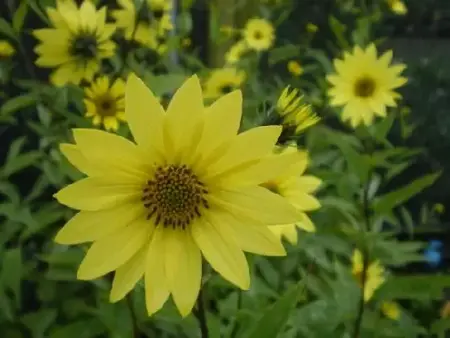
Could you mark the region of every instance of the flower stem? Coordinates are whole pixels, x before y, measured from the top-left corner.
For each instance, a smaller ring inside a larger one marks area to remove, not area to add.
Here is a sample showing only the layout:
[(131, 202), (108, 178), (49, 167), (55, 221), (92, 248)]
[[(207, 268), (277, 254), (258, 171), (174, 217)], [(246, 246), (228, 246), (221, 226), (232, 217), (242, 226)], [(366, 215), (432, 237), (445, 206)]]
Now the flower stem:
[[(231, 331), (230, 338), (234, 338), (238, 336), (237, 335), (239, 331), (239, 325), (237, 320), (236, 320), (233, 326), (232, 333)], [(238, 289), (237, 309), (238, 312), (242, 306), (242, 291)]]
[(131, 296), (131, 294), (129, 294), (126, 298), (127, 305), (129, 309), (130, 314), (132, 323), (132, 333), (131, 337), (135, 338), (139, 338), (140, 336), (139, 328), (138, 328), (136, 315), (133, 304)]
[(204, 303), (204, 301), (205, 303), (203, 290), (204, 284), (202, 288), (201, 288), (197, 299), (196, 310), (194, 313), (199, 323), (200, 330), (201, 334), (201, 338), (209, 338), (209, 333), (207, 323), (206, 311)]

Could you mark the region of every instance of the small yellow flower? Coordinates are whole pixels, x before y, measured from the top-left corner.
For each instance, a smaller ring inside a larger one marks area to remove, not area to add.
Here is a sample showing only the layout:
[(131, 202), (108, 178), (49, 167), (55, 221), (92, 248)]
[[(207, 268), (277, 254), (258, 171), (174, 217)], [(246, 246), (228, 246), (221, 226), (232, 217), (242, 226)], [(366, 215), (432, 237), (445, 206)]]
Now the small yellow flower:
[(249, 51), (249, 48), (245, 40), (240, 40), (233, 45), (225, 55), (225, 59), (226, 63), (230, 65), (234, 65), (239, 62), (244, 54)]
[(312, 23), (307, 23), (306, 28), (307, 32), (311, 33), (312, 34), (316, 33), (318, 30), (318, 26)]
[(405, 4), (402, 0), (386, 0), (392, 12), (398, 15), (405, 15), (408, 11), (408, 10)]
[(277, 102), (277, 112), (283, 119), (283, 123), (288, 127), (295, 127), (295, 134), (299, 134), (308, 128), (318, 123), (320, 119), (313, 111), (311, 105), (307, 104), (303, 102), (303, 96), (299, 95), (299, 91), (296, 89), (292, 89), (288, 85), (282, 92)]
[(291, 74), (295, 76), (299, 76), (303, 74), (304, 71), (303, 68), (300, 63), (294, 60), (290, 60), (287, 65), (288, 70)]
[(401, 314), (399, 305), (397, 303), (390, 301), (383, 301), (381, 305), (381, 310), (384, 315), (388, 318), (392, 319), (393, 320), (398, 320)]
[[(384, 269), (377, 260), (374, 262), (370, 263), (366, 271), (366, 276), (364, 294), (364, 301), (367, 302), (371, 299), (375, 291), (383, 284), (385, 280), (384, 275)], [(352, 273), (355, 278), (362, 288), (363, 268), (363, 258), (362, 253), (358, 250), (354, 250), (352, 258)]]
[(0, 58), (6, 58), (10, 57), (15, 54), (15, 50), (14, 48), (8, 41), (4, 40), (0, 40)]
[(378, 59), (376, 45), (372, 44), (364, 50), (358, 46), (354, 47), (353, 52), (346, 52), (343, 59), (338, 59), (334, 60), (334, 65), (336, 70), (336, 74), (328, 75), (327, 79), (333, 86), (329, 89), (330, 103), (334, 106), (343, 106), (343, 109), (341, 118), (345, 121), (349, 121), (354, 128), (360, 124), (371, 125), (376, 116), (386, 117), (386, 107), (394, 107), (398, 104), (394, 101), (400, 96), (394, 90), (403, 85), (408, 81), (405, 77), (401, 77), (400, 73), (407, 67), (403, 64), (390, 66), (393, 54), (391, 50), (387, 52)]
[(224, 95), (235, 90), (240, 88), (245, 80), (245, 72), (236, 70), (235, 68), (221, 68), (212, 70), (208, 77), (204, 82), (204, 95), (205, 99), (213, 99)]
[(447, 300), (442, 307), (440, 312), (441, 318), (450, 318), (450, 300)]
[(275, 34), (273, 25), (268, 21), (264, 19), (260, 18), (254, 18), (249, 20), (248, 20), (243, 33), (244, 38), (249, 48), (258, 51), (263, 51), (267, 50), (272, 47), (275, 39)]
[(183, 38), (181, 41), (181, 45), (183, 48), (187, 48), (191, 46), (192, 42), (190, 38), (186, 37), (188, 38)]
[(89, 88), (85, 88), (85, 97), (84, 101), (86, 108), (86, 117), (91, 117), (95, 126), (103, 125), (106, 130), (111, 130), (116, 131), (119, 125), (119, 121), (125, 121), (125, 84), (123, 80), (119, 78), (112, 82), (110, 80), (107, 76), (101, 76), (93, 82)]
[(445, 212), (445, 206), (441, 203), (436, 203), (435, 205), (434, 203), (433, 209), (436, 213), (440, 214), (444, 214)]
[(275, 148), (275, 153), (290, 154), (296, 157), (296, 161), (290, 166), (279, 172), (274, 172), (273, 178), (262, 184), (262, 186), (275, 193), (283, 197), (296, 208), (301, 213), (302, 219), (297, 223), (272, 226), (269, 227), (272, 232), (280, 238), (284, 237), (292, 244), (296, 244), (298, 239), (297, 227), (308, 232), (315, 232), (315, 226), (305, 212), (316, 210), (320, 207), (319, 201), (310, 194), (315, 192), (322, 182), (315, 176), (303, 175), (308, 165), (309, 161), (308, 155), (306, 151), (298, 150), (296, 146), (289, 146), (280, 150), (280, 147)]

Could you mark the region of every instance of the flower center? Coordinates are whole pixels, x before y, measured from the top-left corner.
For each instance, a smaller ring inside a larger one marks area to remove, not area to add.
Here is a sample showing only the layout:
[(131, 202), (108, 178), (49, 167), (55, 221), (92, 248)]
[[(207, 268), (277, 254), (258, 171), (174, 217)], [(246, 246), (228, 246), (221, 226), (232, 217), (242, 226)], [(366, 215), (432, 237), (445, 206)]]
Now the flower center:
[(109, 96), (103, 96), (96, 101), (97, 114), (103, 117), (111, 116), (115, 116), (117, 111), (117, 108), (115, 100)]
[(371, 78), (367, 77), (363, 77), (363, 78), (358, 79), (355, 84), (354, 89), (355, 95), (360, 97), (365, 98), (372, 96), (375, 90), (376, 86), (375, 81)]
[(89, 59), (94, 58), (97, 54), (97, 40), (95, 36), (91, 35), (80, 35), (75, 37), (72, 43), (70, 54), (79, 57), (83, 59)]
[(193, 172), (192, 170), (185, 165), (167, 165), (158, 167), (152, 180), (149, 180), (143, 190), (142, 200), (145, 206), (148, 210), (147, 219), (154, 219), (156, 227), (161, 224), (165, 227), (180, 228), (184, 229), (191, 224), (194, 219), (201, 217), (204, 210), (210, 208), (206, 196), (208, 192), (204, 185)]
[(152, 11), (153, 17), (154, 19), (158, 21), (162, 18), (164, 14), (164, 10), (162, 9), (156, 9)]
[(259, 40), (263, 38), (263, 35), (261, 31), (255, 31), (254, 34), (254, 39)]
[(232, 86), (228, 84), (229, 85), (225, 85), (220, 88), (220, 92), (223, 94), (231, 93), (230, 92), (234, 90), (233, 86)]

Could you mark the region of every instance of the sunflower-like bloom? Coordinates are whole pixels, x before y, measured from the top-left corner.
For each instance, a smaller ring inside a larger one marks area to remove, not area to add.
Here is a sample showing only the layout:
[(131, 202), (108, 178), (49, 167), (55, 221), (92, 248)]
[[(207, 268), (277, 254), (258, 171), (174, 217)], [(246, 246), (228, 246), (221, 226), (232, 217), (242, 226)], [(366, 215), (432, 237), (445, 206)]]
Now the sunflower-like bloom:
[(376, 46), (372, 44), (364, 50), (357, 46), (354, 48), (352, 53), (345, 53), (343, 60), (335, 59), (334, 64), (337, 74), (327, 75), (327, 80), (332, 84), (332, 88), (328, 91), (331, 98), (331, 105), (338, 106), (344, 106), (342, 114), (342, 120), (349, 121), (354, 128), (360, 124), (371, 125), (376, 115), (382, 117), (386, 117), (386, 107), (394, 107), (398, 104), (394, 101), (401, 96), (393, 90), (407, 83), (406, 78), (399, 75), (407, 67), (403, 64), (392, 66), (390, 65), (393, 55), (391, 50), (387, 52), (378, 59)]
[(233, 44), (230, 48), (225, 55), (225, 59), (226, 63), (230, 65), (234, 65), (240, 61), (243, 55), (249, 51), (250, 50), (245, 40), (240, 40)]
[[(273, 226), (269, 227), (272, 232), (280, 238), (283, 236), (292, 244), (296, 244), (298, 239), (297, 227), (308, 232), (315, 232), (315, 226), (305, 212), (316, 210), (320, 207), (319, 201), (311, 195), (321, 185), (321, 180), (316, 177), (308, 175), (303, 175), (307, 167), (309, 161), (307, 152), (299, 150), (296, 146), (289, 146), (281, 149), (282, 154), (294, 154), (298, 159), (290, 166), (285, 168), (281, 171), (275, 172), (273, 178), (262, 184), (263, 187), (283, 197), (301, 213), (301, 220), (294, 224), (288, 224)], [(280, 149), (277, 147), (274, 153), (279, 153)]]
[[(370, 263), (366, 271), (364, 294), (364, 301), (367, 302), (371, 299), (375, 292), (385, 281), (385, 270), (378, 261), (375, 261)], [(352, 274), (362, 288), (363, 271), (364, 273), (363, 254), (358, 250), (354, 250), (352, 258)], [(399, 318), (400, 314), (400, 309), (397, 303), (389, 301), (384, 301), (381, 305), (381, 310), (386, 317), (395, 320)]]
[(298, 77), (299, 76), (303, 74), (304, 70), (300, 63), (299, 62), (294, 60), (290, 60), (287, 65), (287, 68), (290, 74), (291, 74)]
[(15, 54), (15, 50), (14, 48), (8, 41), (4, 40), (0, 40), (0, 58), (6, 58), (10, 57)]
[(234, 68), (220, 68), (212, 70), (207, 78), (204, 83), (204, 97), (207, 99), (211, 99), (219, 97), (231, 92), (234, 90), (239, 89), (245, 80), (246, 77), (245, 72), (238, 70)]
[(277, 102), (277, 113), (282, 117), (284, 125), (288, 128), (293, 128), (295, 134), (300, 134), (305, 130), (316, 124), (320, 121), (320, 117), (313, 112), (311, 105), (305, 103), (303, 95), (300, 95), (298, 89), (293, 89), (288, 85), (282, 92)]
[(275, 31), (273, 26), (268, 20), (260, 18), (253, 18), (248, 20), (245, 27), (243, 32), (243, 36), (248, 48), (252, 49), (256, 51), (266, 51), (272, 47), (275, 39)]
[(173, 2), (172, 0), (143, 0), (137, 8), (133, 0), (117, 0), (121, 9), (112, 11), (112, 15), (115, 19), (116, 26), (124, 30), (124, 35), (127, 40), (134, 40), (154, 50), (159, 50), (158, 46), (161, 44), (160, 39), (164, 39), (168, 31), (173, 29), (171, 13)]
[(100, 67), (101, 60), (113, 56), (116, 45), (110, 38), (115, 30), (114, 26), (106, 23), (106, 6), (97, 11), (93, 3), (89, 1), (84, 1), (79, 8), (73, 0), (57, 0), (57, 8), (48, 8), (47, 13), (54, 28), (37, 29), (32, 32), (41, 43), (34, 50), (40, 56), (36, 61), (36, 66), (50, 68), (58, 68), (50, 75), (50, 81), (55, 85), (60, 86), (70, 83), (78, 84), (84, 79), (90, 82)]
[(90, 87), (85, 88), (85, 96), (84, 103), (86, 107), (86, 117), (91, 117), (94, 125), (98, 126), (102, 124), (106, 130), (111, 130), (116, 131), (119, 125), (119, 121), (125, 121), (125, 82), (120, 78), (119, 78), (112, 82), (107, 76), (101, 76), (92, 83)]
[(408, 10), (405, 4), (402, 0), (386, 0), (388, 5), (393, 13), (397, 14), (398, 15), (405, 15), (408, 11)]
[(220, 98), (208, 107), (204, 107), (200, 83), (197, 76), (192, 76), (177, 91), (165, 111), (145, 84), (133, 74), (126, 82), (125, 107), (126, 119), (136, 143), (114, 134), (94, 129), (74, 129), (75, 144), (63, 144), (60, 149), (70, 162), (88, 176), (58, 191), (55, 196), (60, 203), (79, 211), (58, 233), (55, 240), (63, 245), (93, 242), (78, 270), (77, 277), (83, 280), (92, 280), (115, 270), (110, 300), (117, 301), (123, 298), (144, 275), (148, 314), (158, 311), (171, 295), (182, 316), (189, 314), (201, 288), (202, 256), (221, 276), (243, 289), (248, 289), (250, 282), (249, 269), (243, 251), (275, 256), (286, 255), (282, 244), (269, 229), (269, 225), (294, 223), (302, 219), (302, 214), (283, 198), (260, 186), (272, 175), (295, 162), (297, 157), (290, 154), (273, 154), (272, 149), (282, 130), (279, 126), (258, 127), (238, 134), (242, 111), (241, 91), (235, 91)]

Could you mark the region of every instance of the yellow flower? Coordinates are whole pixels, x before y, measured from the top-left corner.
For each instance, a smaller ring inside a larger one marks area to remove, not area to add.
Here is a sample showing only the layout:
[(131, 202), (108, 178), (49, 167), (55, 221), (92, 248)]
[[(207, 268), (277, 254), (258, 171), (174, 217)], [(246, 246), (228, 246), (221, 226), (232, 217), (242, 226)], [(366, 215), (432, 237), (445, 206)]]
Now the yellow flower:
[(152, 314), (159, 310), (171, 294), (182, 317), (190, 313), (200, 290), (202, 273), (202, 257), (224, 278), (243, 289), (248, 289), (250, 282), (249, 268), (243, 251), (276, 256), (286, 255), (283, 245), (269, 230), (268, 225), (296, 223), (303, 216), (283, 198), (259, 186), (274, 174), (291, 165), (296, 158), (289, 154), (272, 154), (272, 150), (281, 132), (281, 128), (277, 126), (258, 127), (238, 134), (242, 112), (242, 97), (240, 91), (235, 91), (220, 98), (208, 107), (204, 107), (201, 87), (197, 76), (192, 76), (177, 90), (165, 111), (153, 94), (133, 73), (126, 82), (125, 115), (136, 144), (120, 136), (96, 129), (73, 129), (75, 144), (62, 144), (61, 150), (71, 163), (88, 176), (56, 192), (55, 197), (60, 203), (79, 211), (58, 233), (55, 239), (60, 244), (92, 243), (78, 270), (77, 279), (90, 280), (115, 271), (110, 300), (114, 302), (123, 298), (144, 276), (147, 312)]
[(92, 83), (90, 87), (85, 89), (85, 97), (84, 101), (86, 108), (86, 117), (93, 117), (93, 124), (96, 126), (103, 124), (106, 130), (117, 130), (119, 125), (119, 121), (125, 121), (125, 103), (124, 99), (125, 91), (125, 84), (123, 80), (119, 78), (112, 82), (110, 80), (107, 76), (102, 76)]
[(400, 316), (400, 309), (398, 304), (394, 302), (388, 301), (383, 301), (381, 305), (381, 310), (384, 315), (389, 318), (393, 320), (398, 320)]
[(10, 57), (15, 54), (15, 50), (14, 48), (8, 41), (4, 40), (0, 40), (0, 58), (6, 58)]
[(408, 11), (408, 10), (406, 6), (402, 0), (386, 0), (392, 12), (393, 12), (398, 15), (405, 15)]
[[(298, 223), (272, 226), (269, 227), (272, 232), (280, 238), (283, 236), (292, 244), (296, 244), (298, 236), (297, 231), (297, 227), (309, 232), (315, 232), (315, 226), (305, 212), (315, 210), (320, 207), (319, 201), (310, 194), (316, 191), (322, 181), (315, 176), (303, 175), (306, 169), (309, 161), (307, 152), (298, 150), (296, 146), (288, 146), (281, 150), (282, 154), (292, 154), (297, 157), (296, 161), (291, 165), (278, 172), (274, 172), (273, 178), (262, 184), (263, 187), (283, 197), (300, 212), (301, 218)], [(277, 146), (275, 154), (281, 151)]]
[(316, 33), (318, 30), (318, 26), (312, 23), (307, 23), (306, 28), (307, 32), (311, 33), (312, 34)]
[(303, 68), (300, 63), (294, 60), (292, 60), (288, 62), (287, 66), (288, 70), (292, 75), (296, 76), (300, 76), (304, 72)]
[(55, 85), (60, 86), (70, 83), (78, 84), (84, 79), (90, 82), (100, 67), (101, 60), (110, 57), (114, 54), (115, 43), (110, 39), (115, 30), (114, 26), (106, 23), (106, 6), (97, 11), (93, 3), (85, 0), (78, 9), (74, 1), (64, 1), (58, 0), (56, 8), (48, 8), (47, 13), (54, 28), (37, 29), (32, 33), (40, 42), (34, 51), (40, 56), (36, 61), (36, 66), (48, 68), (57, 68), (51, 75), (50, 80)]
[(243, 33), (244, 38), (249, 48), (258, 51), (263, 51), (267, 50), (272, 47), (275, 39), (275, 35), (273, 26), (270, 22), (264, 19), (258, 18), (254, 18), (249, 20), (248, 20)]
[(234, 68), (221, 68), (210, 71), (211, 72), (204, 83), (204, 97), (207, 99), (211, 99), (219, 97), (232, 91), (240, 88), (243, 83), (245, 79), (245, 73)]
[(321, 119), (312, 110), (312, 106), (303, 102), (303, 95), (299, 95), (299, 91), (296, 89), (291, 90), (290, 86), (287, 86), (282, 92), (277, 102), (277, 112), (283, 119), (283, 124), (287, 127), (294, 127), (294, 134), (299, 134), (308, 128), (318, 123)]
[[(364, 294), (364, 300), (365, 302), (369, 301), (372, 297), (375, 291), (383, 284), (385, 280), (384, 275), (384, 269), (377, 260), (369, 264), (366, 272), (366, 276)], [(363, 258), (362, 254), (359, 250), (355, 250), (353, 254), (352, 261), (352, 273), (355, 278), (358, 282), (362, 288), (363, 268)]]
[(364, 50), (357, 46), (354, 48), (353, 53), (345, 53), (343, 60), (335, 59), (334, 64), (337, 74), (327, 76), (328, 81), (332, 84), (332, 88), (328, 91), (331, 98), (331, 105), (336, 106), (344, 106), (342, 114), (342, 120), (349, 121), (354, 128), (360, 124), (370, 125), (376, 116), (386, 117), (386, 106), (395, 108), (396, 104), (395, 100), (399, 95), (393, 90), (407, 83), (406, 78), (400, 76), (400, 74), (407, 66), (401, 65), (390, 66), (392, 58), (392, 51), (387, 52), (378, 59), (375, 45), (371, 44), (368, 48)]
[(249, 51), (249, 48), (245, 40), (240, 40), (234, 44), (225, 55), (225, 60), (227, 64), (232, 65), (238, 63), (244, 54)]
[(450, 300), (447, 300), (443, 305), (440, 312), (441, 318), (450, 318)]
[(166, 35), (167, 32), (173, 29), (171, 14), (173, 4), (171, 0), (143, 0), (137, 9), (133, 0), (117, 0), (121, 9), (112, 11), (112, 15), (118, 28), (123, 29), (126, 40), (134, 40), (148, 47), (156, 50), (158, 44), (157, 39)]

